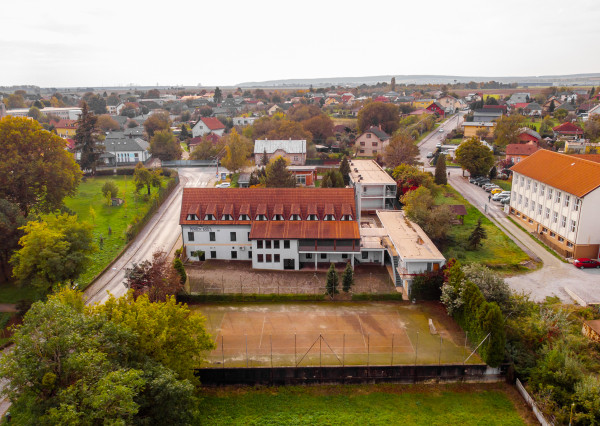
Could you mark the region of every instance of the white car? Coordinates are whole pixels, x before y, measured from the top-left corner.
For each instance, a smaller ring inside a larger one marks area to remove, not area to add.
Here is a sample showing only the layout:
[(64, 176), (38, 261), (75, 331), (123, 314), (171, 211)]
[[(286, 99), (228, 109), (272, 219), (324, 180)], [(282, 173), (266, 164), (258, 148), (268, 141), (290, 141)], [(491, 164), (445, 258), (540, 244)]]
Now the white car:
[(216, 185), (217, 188), (226, 188), (230, 187), (231, 184), (229, 182), (226, 182)]
[(433, 153), (432, 152), (428, 152), (426, 156), (427, 158), (431, 158), (433, 157)]
[(443, 133), (444, 131), (443, 127), (442, 129), (441, 127), (438, 131), (439, 133)]

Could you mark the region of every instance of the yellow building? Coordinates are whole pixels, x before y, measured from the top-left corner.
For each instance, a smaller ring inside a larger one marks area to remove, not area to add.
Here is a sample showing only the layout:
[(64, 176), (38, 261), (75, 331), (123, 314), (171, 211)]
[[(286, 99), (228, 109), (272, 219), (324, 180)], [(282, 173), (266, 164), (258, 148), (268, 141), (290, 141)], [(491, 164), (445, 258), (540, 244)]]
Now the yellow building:
[(433, 103), (436, 101), (433, 99), (417, 99), (419, 100), (415, 100), (412, 102), (412, 106), (416, 109), (424, 109), (428, 107)]
[(62, 119), (57, 122), (50, 123), (53, 124), (56, 132), (59, 136), (65, 139), (70, 139), (74, 137), (76, 133), (77, 127), (77, 120), (70, 120)]
[(493, 136), (495, 131), (495, 123), (491, 122), (464, 122), (462, 126), (464, 130), (464, 137), (467, 138), (475, 137), (479, 137), (478, 132), (479, 130), (483, 129), (487, 130), (487, 136)]

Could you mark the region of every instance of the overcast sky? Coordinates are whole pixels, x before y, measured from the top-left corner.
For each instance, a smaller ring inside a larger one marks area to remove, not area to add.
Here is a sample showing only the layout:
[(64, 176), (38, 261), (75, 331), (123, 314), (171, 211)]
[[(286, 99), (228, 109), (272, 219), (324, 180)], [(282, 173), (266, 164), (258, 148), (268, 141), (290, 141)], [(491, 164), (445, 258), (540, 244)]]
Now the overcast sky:
[(129, 0), (82, 1), (20, 0), (3, 2), (0, 13), (0, 85), (32, 84), (42, 86), (126, 85), (131, 83), (143, 85), (233, 85), (240, 82), (295, 78), (420, 74), (487, 76), (520, 76), (600, 72), (600, 0), (516, 0), (488, 1), (482, 0), (352, 1), (348, 0), (252, 1), (204, 1), (136, 2)]

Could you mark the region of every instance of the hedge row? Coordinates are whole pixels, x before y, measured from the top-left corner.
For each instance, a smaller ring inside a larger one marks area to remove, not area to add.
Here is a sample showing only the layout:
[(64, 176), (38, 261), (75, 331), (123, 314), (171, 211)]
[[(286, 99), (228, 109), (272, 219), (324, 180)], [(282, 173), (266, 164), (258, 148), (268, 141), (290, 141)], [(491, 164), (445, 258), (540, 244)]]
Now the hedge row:
[(352, 301), (402, 301), (403, 297), (401, 293), (380, 294), (362, 293), (352, 294)]
[(181, 303), (195, 304), (202, 303), (218, 303), (249, 302), (277, 302), (300, 301), (321, 301), (325, 300), (325, 295), (303, 294), (198, 294), (194, 295), (186, 294), (179, 294), (177, 297), (177, 301)]

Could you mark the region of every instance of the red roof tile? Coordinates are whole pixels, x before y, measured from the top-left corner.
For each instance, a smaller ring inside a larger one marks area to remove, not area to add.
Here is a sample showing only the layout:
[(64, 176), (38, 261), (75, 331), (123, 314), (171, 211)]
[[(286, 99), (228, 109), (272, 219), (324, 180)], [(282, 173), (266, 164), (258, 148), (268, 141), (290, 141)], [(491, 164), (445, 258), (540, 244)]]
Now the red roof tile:
[(532, 154), (538, 150), (538, 147), (534, 144), (510, 144), (506, 146), (506, 155), (520, 155), (527, 156)]
[(583, 130), (578, 126), (570, 122), (566, 122), (562, 124), (553, 128), (553, 131), (558, 133), (569, 134), (583, 134)]
[(202, 117), (201, 119), (206, 126), (212, 131), (221, 129), (225, 129), (225, 126), (221, 123), (219, 119), (215, 117)]
[[(251, 238), (328, 239), (360, 239), (358, 224), (355, 220), (341, 221), (342, 215), (349, 214), (355, 219), (355, 207), (354, 190), (350, 188), (291, 188), (287, 189), (265, 188), (184, 188), (180, 217), (180, 224), (197, 225), (220, 225), (251, 224)], [(284, 221), (272, 221), (274, 214), (283, 214)], [(289, 221), (291, 214), (300, 214), (301, 221)], [(233, 220), (227, 221), (221, 220), (223, 214), (232, 214)], [(316, 214), (319, 220), (313, 221), (306, 221), (309, 214)], [(200, 212), (196, 214), (198, 220), (187, 220), (188, 215), (194, 212)], [(325, 214), (333, 214), (336, 220), (324, 221)], [(204, 220), (204, 214), (213, 214), (216, 220)], [(258, 214), (267, 215), (267, 220), (255, 221)], [(250, 215), (250, 220), (238, 220), (242, 214)]]

